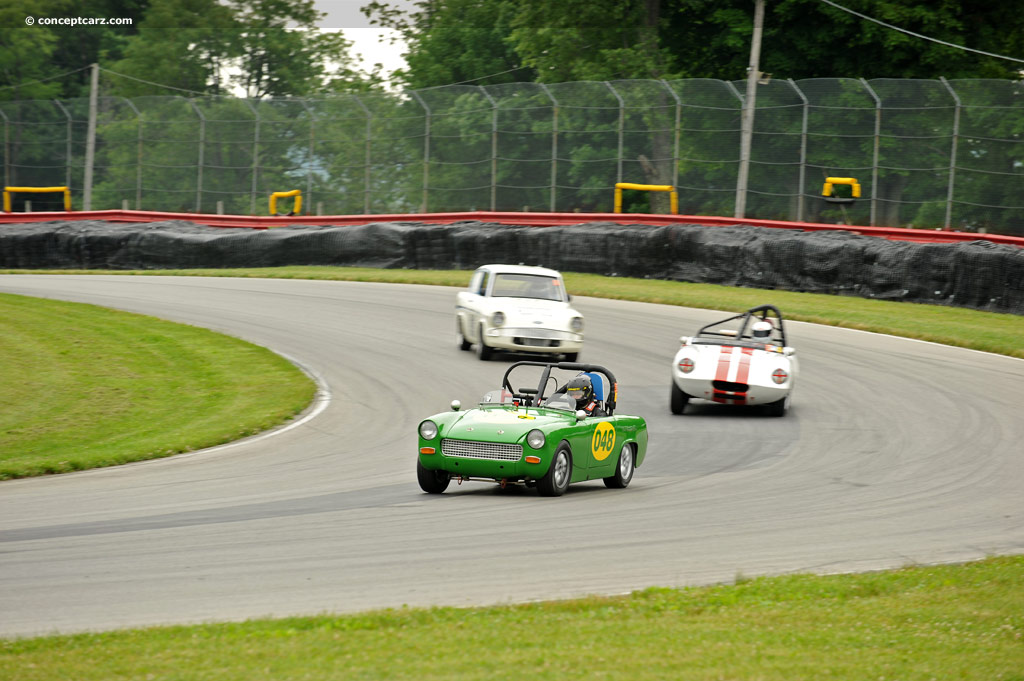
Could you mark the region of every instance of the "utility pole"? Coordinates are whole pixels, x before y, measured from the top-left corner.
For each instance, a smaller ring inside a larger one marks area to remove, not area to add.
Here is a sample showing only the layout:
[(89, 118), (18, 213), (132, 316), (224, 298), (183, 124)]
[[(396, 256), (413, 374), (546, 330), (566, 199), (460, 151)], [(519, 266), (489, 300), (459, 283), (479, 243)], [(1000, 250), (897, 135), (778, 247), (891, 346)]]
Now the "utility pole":
[(755, 13), (749, 66), (747, 76), (746, 92), (741, 115), (741, 131), (740, 162), (737, 180), (734, 218), (745, 218), (749, 171), (756, 98), (756, 89), (760, 77), (759, 62), (764, 15), (764, 0), (755, 0)]
[(91, 210), (91, 200), (93, 181), (93, 169), (94, 165), (97, 119), (98, 88), (99, 68), (97, 63), (92, 63), (91, 68), (91, 84), (89, 100), (89, 112), (83, 187), (83, 210), (87, 211)]

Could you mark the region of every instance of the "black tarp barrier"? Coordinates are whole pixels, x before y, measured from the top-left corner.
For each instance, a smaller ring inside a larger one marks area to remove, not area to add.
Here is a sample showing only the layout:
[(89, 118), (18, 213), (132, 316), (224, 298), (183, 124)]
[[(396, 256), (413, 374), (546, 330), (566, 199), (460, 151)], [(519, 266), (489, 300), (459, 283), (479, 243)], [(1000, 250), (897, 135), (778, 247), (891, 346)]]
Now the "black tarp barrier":
[(751, 226), (631, 225), (598, 222), (567, 226), (530, 227), (468, 221), (447, 225), (398, 222), (348, 226), (294, 226), (264, 230), (214, 228), (181, 221), (131, 224), (94, 221), (0, 224), (0, 269), (102, 269), (121, 270), (270, 267), (290, 265), (315, 265), (421, 269), (470, 269), (491, 262), (542, 265), (564, 271), (858, 296), (869, 298), (934, 303), (1024, 315), (1024, 249), (981, 240), (949, 244), (894, 241), (838, 230), (808, 232)]

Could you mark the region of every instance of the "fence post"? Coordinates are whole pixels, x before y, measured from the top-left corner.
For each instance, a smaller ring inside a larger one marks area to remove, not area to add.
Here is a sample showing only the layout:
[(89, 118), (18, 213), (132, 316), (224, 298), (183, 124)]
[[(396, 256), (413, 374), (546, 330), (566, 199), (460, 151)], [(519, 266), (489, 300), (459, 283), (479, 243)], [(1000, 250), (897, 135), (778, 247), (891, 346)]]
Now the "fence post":
[(423, 169), (421, 212), (425, 213), (428, 212), (428, 199), (430, 152), (431, 120), (432, 113), (429, 107), (426, 103), (414, 89), (411, 93), (424, 110), (426, 115), (425, 119)]
[(802, 124), (801, 133), (800, 156), (800, 164), (798, 186), (798, 198), (797, 221), (803, 222), (805, 218), (806, 157), (808, 130), (809, 104), (809, 100), (799, 88), (792, 78), (787, 80), (803, 102)]
[(64, 114), (67, 120), (65, 157), (66, 161), (65, 166), (65, 186), (71, 187), (71, 170), (72, 148), (72, 118), (69, 111), (64, 107), (60, 101), (55, 99), (53, 102)]
[(353, 93), (352, 97), (364, 112), (366, 116), (364, 159), (364, 197), (363, 214), (370, 214), (371, 174), (371, 167), (372, 151), (371, 147), (372, 131), (372, 115), (368, 108), (364, 105), (357, 95)]
[(538, 83), (539, 86), (552, 101), (552, 145), (551, 158), (552, 156), (550, 195), (550, 212), (556, 212), (557, 163), (558, 161), (558, 122), (559, 106), (557, 100), (546, 86), (542, 83)]
[(958, 141), (961, 111), (962, 105), (960, 98), (955, 91), (944, 77), (940, 76), (941, 81), (949, 91), (955, 102), (953, 130), (951, 146), (949, 173), (949, 178), (944, 225), (944, 229), (951, 230), (952, 207), (954, 195), (954, 185), (958, 146)]
[(674, 126), (673, 163), (673, 172), (672, 185), (678, 192), (679, 158), (679, 153), (681, 118), (681, 100), (666, 80), (660, 79), (661, 84), (670, 92), (676, 102)]
[(877, 197), (878, 193), (878, 175), (880, 151), (880, 133), (882, 110), (882, 103), (880, 98), (870, 86), (864, 78), (859, 78), (860, 82), (875, 101), (876, 105), (876, 111), (874, 137), (872, 165), (872, 172), (870, 214), (869, 226), (876, 226)]
[(306, 172), (307, 185), (306, 190), (307, 202), (307, 206), (313, 204), (312, 189), (312, 168), (315, 150), (315, 115), (313, 111), (307, 104), (303, 97), (298, 100), (303, 107), (309, 118), (310, 133), (309, 138), (308, 157), (306, 162), (307, 174)]
[(490, 209), (493, 213), (496, 209), (497, 152), (497, 121), (498, 107), (497, 103), (489, 94), (483, 86), (479, 90), (488, 100), (491, 104), (492, 108), (491, 172), (491, 184)]
[(83, 188), (83, 210), (87, 211), (91, 210), (92, 204), (93, 171), (95, 158), (95, 154), (98, 100), (98, 86), (99, 68), (97, 63), (92, 63), (91, 83), (89, 101), (89, 114), (87, 132), (86, 149)]
[(4, 177), (4, 186), (10, 186), (10, 134), (9, 130), (10, 122), (8, 117), (4, 111), (0, 108), (0, 114), (3, 118), (4, 126), (4, 167), (3, 171)]
[(143, 137), (143, 124), (140, 110), (134, 104), (130, 99), (121, 97), (125, 103), (136, 113), (137, 119), (136, 180), (135, 207), (136, 211), (141, 209), (142, 163)]
[(740, 104), (741, 126), (740, 132), (741, 140), (741, 155), (737, 167), (737, 184), (736, 193), (734, 197), (734, 217), (738, 215), (741, 210), (745, 213), (745, 202), (747, 183), (745, 179), (742, 183), (743, 187), (741, 199), (740, 184), (740, 174), (743, 167), (742, 152), (743, 123), (742, 119), (744, 110), (746, 106), (744, 96), (731, 81), (722, 81), (738, 100)]
[(258, 185), (260, 126), (260, 117), (257, 108), (252, 105), (248, 98), (241, 98), (252, 111), (254, 116), (254, 132), (253, 149), (252, 172), (251, 191), (250, 202), (250, 215), (256, 215), (256, 193)]
[(617, 171), (616, 182), (622, 182), (623, 157), (624, 117), (624, 101), (608, 80), (603, 82), (618, 100), (619, 104), (618, 139), (617, 166)]
[(195, 213), (201, 213), (201, 198), (202, 190), (203, 170), (205, 159), (205, 129), (206, 119), (202, 112), (195, 103), (194, 99), (189, 98), (188, 102), (198, 116), (200, 125), (197, 154), (197, 178), (196, 201)]

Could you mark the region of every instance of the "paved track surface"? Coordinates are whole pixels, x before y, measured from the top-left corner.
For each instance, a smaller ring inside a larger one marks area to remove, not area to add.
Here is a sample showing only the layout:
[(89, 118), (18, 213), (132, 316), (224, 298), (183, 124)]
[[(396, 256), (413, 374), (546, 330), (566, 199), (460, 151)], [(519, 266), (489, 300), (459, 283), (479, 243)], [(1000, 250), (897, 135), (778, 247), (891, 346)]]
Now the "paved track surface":
[(692, 405), (683, 417), (669, 414), (669, 365), (680, 335), (722, 315), (714, 312), (579, 297), (574, 300), (587, 319), (587, 344), (581, 359), (610, 366), (621, 382), (620, 412), (647, 417), (652, 445), (628, 490), (608, 490), (599, 482), (575, 485), (560, 499), (539, 498), (535, 491), (468, 482), (436, 497), (421, 493), (414, 478), (415, 426), (422, 417), (445, 409), (452, 398), (470, 404), (498, 382), (510, 359), (483, 362), (454, 346), (453, 288), (305, 281), (104, 276), (18, 276), (0, 276), (0, 291), (95, 303), (216, 329), (258, 343), (297, 360), (328, 386), (331, 401), (318, 416), (279, 435), (165, 460), (53, 477), (0, 482), (0, 637), (408, 606), (492, 604), (728, 581), (739, 575), (860, 571), (1024, 552), (1024, 361), (835, 328), (794, 323), (789, 332), (800, 353), (802, 371), (790, 414), (783, 419), (714, 405)]

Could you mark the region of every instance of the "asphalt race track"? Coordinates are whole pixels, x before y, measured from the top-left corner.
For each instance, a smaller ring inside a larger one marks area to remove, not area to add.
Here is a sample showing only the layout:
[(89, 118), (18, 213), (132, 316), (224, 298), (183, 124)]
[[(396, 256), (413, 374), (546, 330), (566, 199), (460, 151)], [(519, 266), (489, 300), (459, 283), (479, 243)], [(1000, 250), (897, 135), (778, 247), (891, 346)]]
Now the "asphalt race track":
[(498, 383), (509, 359), (484, 362), (454, 346), (454, 288), (308, 281), (156, 277), (0, 276), (0, 291), (94, 303), (203, 326), (265, 345), (297, 361), (327, 387), (318, 415), (278, 434), (175, 458), (87, 472), (0, 483), (0, 637), (409, 606), (490, 604), (628, 592), (646, 587), (706, 584), (765, 574), (862, 571), (1024, 552), (1024, 361), (897, 338), (799, 323), (788, 328), (802, 371), (789, 415), (781, 419), (715, 405), (693, 406), (682, 417), (669, 414), (669, 366), (680, 336), (722, 315), (714, 312), (577, 297), (574, 301), (587, 318), (587, 344), (580, 360), (604, 364), (620, 379), (619, 413), (645, 416), (652, 447), (628, 490), (609, 490), (599, 481), (572, 486), (563, 498), (542, 498), (533, 490), (470, 482), (435, 497), (421, 493), (414, 475), (416, 423), (458, 398), (468, 406)]

